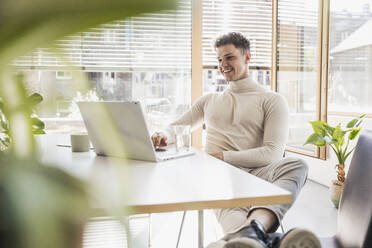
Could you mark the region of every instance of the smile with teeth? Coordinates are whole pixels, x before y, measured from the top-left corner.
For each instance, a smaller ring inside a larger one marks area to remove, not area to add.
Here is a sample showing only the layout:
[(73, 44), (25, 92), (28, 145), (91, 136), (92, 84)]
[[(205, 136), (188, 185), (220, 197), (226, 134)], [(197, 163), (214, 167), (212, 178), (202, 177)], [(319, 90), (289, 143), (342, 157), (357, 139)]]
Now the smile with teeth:
[(228, 73), (232, 71), (232, 68), (228, 69), (223, 69), (222, 72), (224, 73)]

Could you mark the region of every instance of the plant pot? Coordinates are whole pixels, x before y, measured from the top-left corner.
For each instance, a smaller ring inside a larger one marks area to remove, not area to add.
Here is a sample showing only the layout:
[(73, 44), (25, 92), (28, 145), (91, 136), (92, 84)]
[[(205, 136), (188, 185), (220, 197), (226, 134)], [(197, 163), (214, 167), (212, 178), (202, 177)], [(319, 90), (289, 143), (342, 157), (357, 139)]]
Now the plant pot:
[(344, 183), (338, 180), (333, 180), (330, 188), (330, 192), (331, 200), (335, 207), (336, 208), (340, 207), (339, 206), (340, 199), (343, 191), (344, 185)]

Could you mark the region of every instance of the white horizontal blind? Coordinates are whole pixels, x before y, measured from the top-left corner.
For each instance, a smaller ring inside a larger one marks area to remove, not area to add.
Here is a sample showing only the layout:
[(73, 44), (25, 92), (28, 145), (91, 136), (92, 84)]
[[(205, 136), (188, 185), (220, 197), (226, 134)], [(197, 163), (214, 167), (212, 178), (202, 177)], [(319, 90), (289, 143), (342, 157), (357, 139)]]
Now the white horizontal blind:
[(278, 22), (277, 26), (278, 34), (278, 41), (277, 45), (278, 47), (277, 60), (279, 67), (284, 68), (288, 70), (292, 70), (299, 67), (302, 70), (315, 70), (317, 66), (317, 61), (316, 56), (318, 36), (317, 25), (318, 27), (318, 0), (278, 0)]
[(88, 31), (69, 36), (57, 41), (55, 49), (45, 48), (40, 48), (28, 54), (17, 59), (14, 63), (14, 65), (21, 68), (40, 69), (59, 69), (69, 67), (76, 68), (80, 70), (93, 71), (109, 70), (112, 71), (125, 71), (138, 70), (142, 71), (151, 70), (163, 70), (191, 69), (191, 0), (179, 0), (179, 5), (178, 10), (157, 12), (114, 22), (102, 25), (96, 28), (92, 28)]
[(216, 54), (213, 48), (213, 41), (218, 35), (232, 31), (241, 32), (247, 36), (251, 42), (251, 49), (252, 57), (250, 66), (271, 67), (272, 24), (272, 0), (232, 0), (228, 1), (224, 0), (203, 0), (203, 67), (217, 66)]

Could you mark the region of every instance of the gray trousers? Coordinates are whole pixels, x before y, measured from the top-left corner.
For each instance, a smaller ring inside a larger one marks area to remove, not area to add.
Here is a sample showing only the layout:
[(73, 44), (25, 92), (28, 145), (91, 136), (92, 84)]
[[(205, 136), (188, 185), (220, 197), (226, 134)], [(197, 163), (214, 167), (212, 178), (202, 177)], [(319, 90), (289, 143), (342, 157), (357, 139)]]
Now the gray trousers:
[[(244, 223), (252, 210), (259, 208), (262, 208), (270, 210), (277, 216), (277, 223), (279, 224), (285, 214), (295, 201), (301, 189), (306, 182), (308, 171), (308, 167), (304, 160), (294, 158), (285, 158), (275, 162), (266, 166), (252, 169), (246, 169), (252, 174), (276, 185), (291, 192), (293, 200), (291, 204), (279, 205), (253, 206), (242, 207), (238, 208), (222, 209), (215, 210), (216, 216), (223, 229), (224, 233), (229, 233), (234, 232), (243, 227)], [(278, 225), (271, 229), (268, 231), (274, 231), (277, 229)]]

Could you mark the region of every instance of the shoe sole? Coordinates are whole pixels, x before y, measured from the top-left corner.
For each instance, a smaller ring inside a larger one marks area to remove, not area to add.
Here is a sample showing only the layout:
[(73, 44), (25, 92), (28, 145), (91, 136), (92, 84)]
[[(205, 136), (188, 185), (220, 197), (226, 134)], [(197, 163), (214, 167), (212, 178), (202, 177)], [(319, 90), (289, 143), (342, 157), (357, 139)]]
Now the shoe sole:
[(311, 232), (305, 229), (296, 228), (291, 231), (288, 232), (281, 240), (279, 248), (321, 248), (321, 245), (319, 239)]
[(243, 238), (236, 238), (231, 240), (227, 242), (223, 248), (264, 248), (259, 242), (253, 239), (247, 238), (241, 237)]

